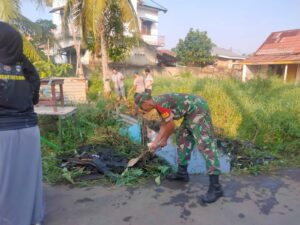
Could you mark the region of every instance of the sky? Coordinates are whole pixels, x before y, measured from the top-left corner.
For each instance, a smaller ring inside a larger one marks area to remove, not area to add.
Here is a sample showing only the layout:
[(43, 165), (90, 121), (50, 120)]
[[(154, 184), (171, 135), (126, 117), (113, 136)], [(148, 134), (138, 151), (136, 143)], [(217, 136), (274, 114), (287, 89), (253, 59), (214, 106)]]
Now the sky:
[[(184, 39), (190, 28), (197, 29), (208, 32), (206, 33), (216, 45), (227, 49), (231, 48), (238, 53), (246, 53), (247, 54), (255, 52), (271, 32), (292, 29), (300, 29), (300, 0), (154, 0), (169, 10), (165, 13), (159, 12), (159, 35), (165, 36), (165, 48), (170, 49), (176, 46), (180, 38)], [(23, 0), (22, 10), (24, 15), (34, 21), (40, 18), (51, 19), (51, 14), (48, 13), (49, 9), (39, 9), (29, 0)]]

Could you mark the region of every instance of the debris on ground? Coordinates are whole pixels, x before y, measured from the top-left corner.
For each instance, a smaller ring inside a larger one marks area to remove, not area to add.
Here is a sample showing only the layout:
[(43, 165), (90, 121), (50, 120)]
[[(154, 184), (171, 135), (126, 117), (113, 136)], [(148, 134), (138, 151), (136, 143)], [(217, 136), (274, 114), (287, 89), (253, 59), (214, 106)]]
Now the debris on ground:
[(249, 141), (235, 140), (223, 138), (218, 138), (217, 141), (218, 148), (223, 152), (228, 155), (231, 159), (231, 167), (234, 168), (240, 169), (249, 168), (255, 166), (259, 166), (264, 165), (272, 161), (277, 159), (276, 157), (272, 155), (264, 149), (260, 147)]
[(75, 167), (83, 167), (85, 172), (86, 176), (81, 176), (80, 179), (87, 180), (88, 178), (93, 179), (98, 179), (100, 176), (90, 176), (98, 173), (102, 174), (107, 177), (114, 183), (117, 179), (117, 174), (122, 173), (127, 166), (128, 161), (125, 157), (118, 154), (118, 152), (111, 149), (100, 147), (102, 146), (86, 145), (88, 146), (83, 146), (77, 150), (77, 154), (68, 157), (66, 156), (62, 157), (63, 162), (61, 166), (69, 169), (70, 170)]
[(128, 162), (131, 157), (132, 153), (128, 155), (121, 154), (117, 149), (109, 148), (105, 146), (95, 145), (85, 145), (76, 150), (76, 154), (70, 154), (60, 157), (62, 162), (60, 167), (69, 171), (78, 171), (78, 169), (84, 171), (80, 175), (66, 180), (73, 180), (79, 182), (83, 181), (98, 180), (105, 177), (111, 182), (120, 185), (132, 185), (136, 184), (145, 177), (165, 175), (165, 171), (169, 169), (165, 161), (162, 160), (149, 154), (139, 161), (132, 168), (128, 168)]

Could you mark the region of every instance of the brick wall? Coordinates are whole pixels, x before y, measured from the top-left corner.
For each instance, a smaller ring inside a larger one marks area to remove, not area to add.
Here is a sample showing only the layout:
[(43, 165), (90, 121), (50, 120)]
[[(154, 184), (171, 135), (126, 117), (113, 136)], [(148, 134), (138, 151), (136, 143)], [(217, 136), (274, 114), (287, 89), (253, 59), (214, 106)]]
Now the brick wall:
[[(205, 68), (195, 67), (186, 67), (182, 66), (174, 67), (164, 67), (152, 66), (148, 66), (154, 76), (175, 76), (185, 72), (189, 72), (196, 76), (201, 77), (227, 77), (232, 76), (241, 77), (242, 72), (240, 69), (236, 70), (234, 69), (230, 69), (216, 68), (212, 66), (204, 67)], [(118, 68), (124, 75), (133, 75), (133, 71), (138, 71), (142, 74), (146, 67), (128, 66), (129, 65), (123, 66), (119, 65)]]

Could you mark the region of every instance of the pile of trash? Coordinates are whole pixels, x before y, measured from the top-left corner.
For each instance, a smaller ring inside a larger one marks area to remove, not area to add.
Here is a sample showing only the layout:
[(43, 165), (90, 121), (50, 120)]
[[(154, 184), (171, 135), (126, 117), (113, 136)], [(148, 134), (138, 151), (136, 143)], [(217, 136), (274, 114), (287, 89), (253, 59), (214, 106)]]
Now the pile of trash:
[[(106, 177), (113, 183), (117, 182), (118, 178), (127, 170), (128, 166), (129, 156), (122, 154), (115, 149), (111, 149), (100, 145), (86, 145), (77, 149), (76, 154), (61, 157), (62, 162), (61, 167), (65, 168), (69, 171), (72, 171), (77, 168), (83, 169), (84, 173), (75, 179), (78, 181), (97, 180)], [(229, 173), (232, 168), (243, 169), (247, 169), (256, 166), (264, 165), (275, 159), (277, 159), (259, 147), (248, 141), (224, 139), (218, 138), (216, 142), (221, 153), (220, 159), (222, 172)], [(156, 154), (156, 160), (162, 160), (166, 163), (167, 162), (172, 168), (176, 162), (176, 147), (173, 143), (168, 143), (169, 148), (158, 150)], [(188, 169), (189, 173), (205, 173), (205, 162), (198, 150), (192, 152), (190, 164)], [(146, 164), (141, 162), (134, 167), (137, 169), (144, 169)], [(153, 157), (147, 164), (147, 166), (155, 161)]]
[(92, 180), (101, 178), (103, 175), (107, 177), (114, 183), (117, 179), (117, 174), (121, 174), (125, 169), (127, 167), (128, 159), (120, 154), (116, 151), (112, 149), (105, 148), (98, 145), (88, 145), (78, 148), (76, 154), (72, 156), (66, 156), (62, 157), (62, 162), (61, 167), (66, 168), (70, 171), (76, 167), (84, 168), (85, 174), (77, 178), (79, 180)]

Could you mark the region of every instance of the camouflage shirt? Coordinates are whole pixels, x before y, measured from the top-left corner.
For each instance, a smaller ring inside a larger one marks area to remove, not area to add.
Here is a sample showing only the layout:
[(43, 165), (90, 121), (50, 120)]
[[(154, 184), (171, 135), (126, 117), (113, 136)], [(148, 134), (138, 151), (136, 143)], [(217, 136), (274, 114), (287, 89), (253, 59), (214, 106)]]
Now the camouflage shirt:
[(158, 96), (153, 97), (153, 99), (156, 104), (156, 108), (162, 118), (167, 122), (173, 119), (177, 120), (183, 117), (187, 118), (186, 117), (193, 114), (194, 113), (201, 113), (208, 111), (208, 106), (207, 102), (203, 99), (201, 97), (187, 94), (178, 94), (173, 93), (171, 94), (166, 94)]

